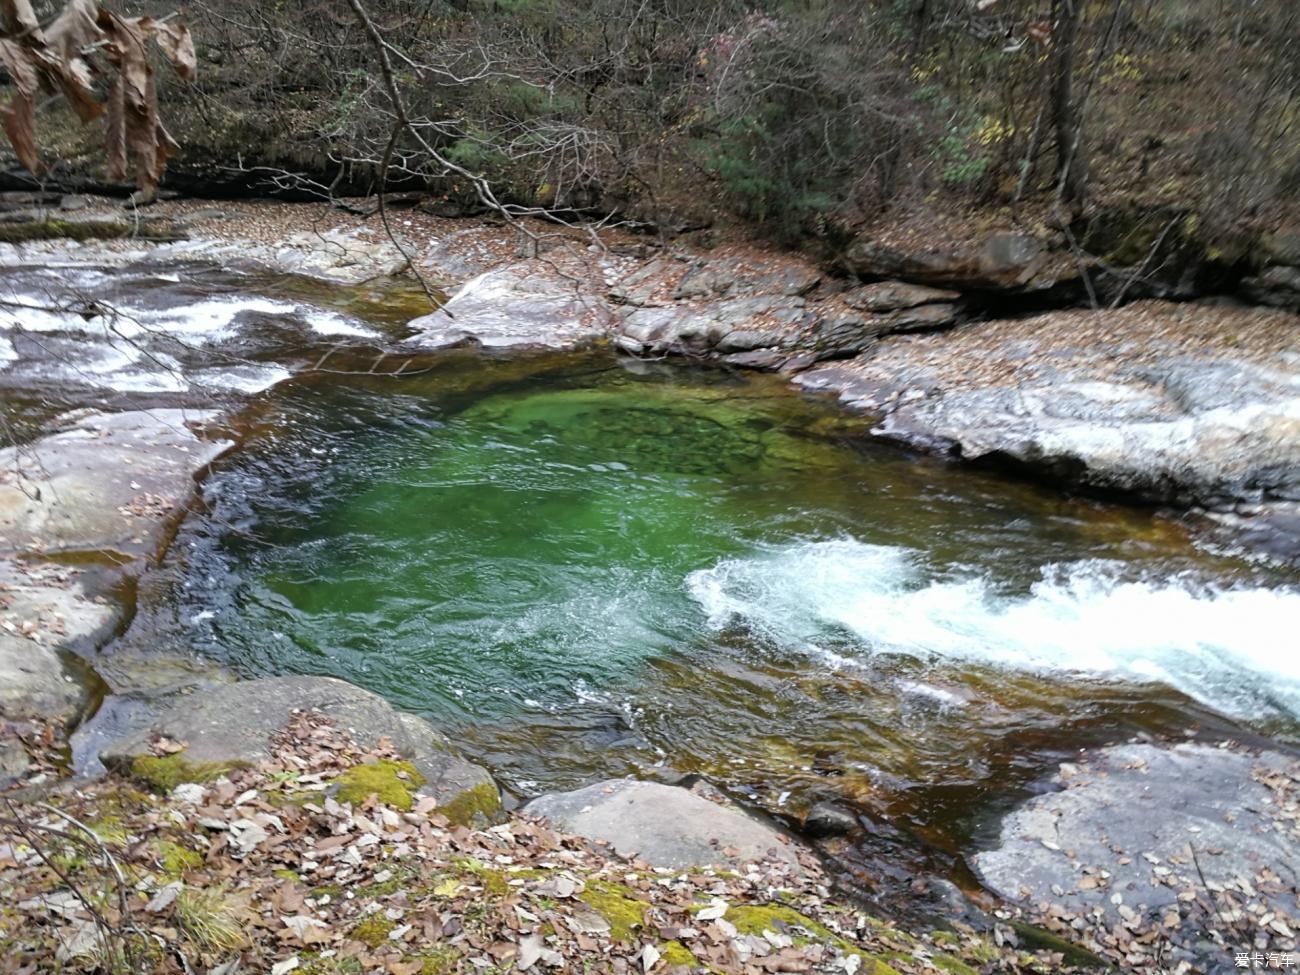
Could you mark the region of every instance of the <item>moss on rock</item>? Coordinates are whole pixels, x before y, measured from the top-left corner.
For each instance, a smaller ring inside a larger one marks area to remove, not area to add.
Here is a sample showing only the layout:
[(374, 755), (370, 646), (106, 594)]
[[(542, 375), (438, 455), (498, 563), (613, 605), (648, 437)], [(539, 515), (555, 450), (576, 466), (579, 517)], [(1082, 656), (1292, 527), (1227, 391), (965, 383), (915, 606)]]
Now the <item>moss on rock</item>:
[(191, 763), (186, 760), (184, 751), (165, 756), (147, 755), (136, 756), (130, 762), (129, 773), (132, 777), (144, 783), (157, 792), (170, 793), (176, 786), (187, 783), (202, 783), (210, 781), (228, 773), (237, 767), (236, 763), (221, 763), (215, 762)]
[[(761, 936), (764, 930), (791, 934), (797, 944), (817, 940), (830, 944), (846, 955), (858, 955), (863, 963), (862, 975), (900, 975), (884, 957), (865, 951), (819, 922), (786, 905), (769, 904), (732, 906), (725, 917), (742, 934)], [(799, 937), (797, 933), (800, 929), (809, 933), (810, 937)]]
[(426, 781), (410, 762), (385, 759), (353, 766), (340, 774), (335, 781), (338, 787), (337, 801), (360, 805), (373, 795), (382, 803), (396, 809), (408, 811), (412, 808), (414, 794)]
[(661, 947), (661, 960), (670, 967), (687, 966), (692, 968), (699, 967), (700, 963), (694, 954), (679, 941), (673, 940), (668, 942)]
[(1106, 960), (1078, 945), (1034, 925), (1019, 921), (1013, 920), (1008, 922), (1019, 937), (1023, 946), (1031, 949), (1044, 950), (1060, 953), (1069, 964), (1087, 968), (1110, 969), (1110, 965)]
[(954, 975), (979, 975), (978, 970), (952, 956), (944, 954), (935, 954), (932, 959), (935, 966)]
[(610, 926), (610, 937), (616, 941), (626, 942), (631, 940), (636, 930), (645, 925), (645, 913), (650, 905), (634, 897), (632, 889), (620, 884), (597, 881), (588, 881), (585, 888), (578, 896), (584, 903), (608, 922)]
[(461, 826), (485, 826), (491, 824), (498, 816), (502, 808), (499, 792), (495, 786), (489, 783), (483, 783), (457, 795), (446, 803), (439, 805), (438, 812), (445, 816), (452, 825)]

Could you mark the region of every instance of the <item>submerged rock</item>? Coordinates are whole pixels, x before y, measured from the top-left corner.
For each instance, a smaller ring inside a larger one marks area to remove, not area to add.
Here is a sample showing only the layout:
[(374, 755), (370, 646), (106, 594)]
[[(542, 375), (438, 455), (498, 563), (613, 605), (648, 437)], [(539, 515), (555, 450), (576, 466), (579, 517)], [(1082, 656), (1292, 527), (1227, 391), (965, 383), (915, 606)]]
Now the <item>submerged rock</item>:
[[(449, 740), (422, 718), (397, 711), (379, 696), (338, 679), (312, 676), (287, 676), (196, 688), (191, 694), (174, 696), (149, 724), (102, 748), (98, 757), (109, 769), (123, 769), (148, 779), (159, 773), (185, 781), (188, 773), (201, 780), (221, 769), (253, 765), (271, 756), (274, 737), (287, 725), (294, 710), (317, 710), (350, 734), (364, 747), (374, 747), (382, 737), (390, 738), (396, 751), (409, 760), (424, 781), (416, 793), (435, 797), (442, 812), (455, 822), (485, 825), (501, 808), (499, 790), (486, 770), (456, 755)], [(156, 756), (153, 743), (161, 737), (185, 745), (182, 752), (164, 757)]]
[(232, 445), (227, 441), (199, 439), (190, 427), (213, 419), (213, 412), (164, 409), (118, 413), (93, 413), (77, 418), (69, 428), (26, 446), (0, 449), (0, 550), (46, 552), (89, 550), (111, 550), (131, 554), (149, 553), (157, 546), (166, 518), (193, 494), (195, 474)]
[[(1218, 926), (1230, 949), (1254, 947), (1256, 934), (1264, 933), (1278, 951), (1296, 942), (1296, 893), (1300, 888), (1300, 836), (1294, 805), (1300, 786), (1300, 762), (1270, 751), (1257, 756), (1230, 749), (1194, 744), (1164, 747), (1142, 744), (1101, 749), (1061, 768), (1051, 781), (1056, 791), (1034, 797), (1003, 820), (998, 847), (975, 855), (972, 865), (984, 883), (1002, 896), (1057, 918), (1088, 918), (1087, 927), (1124, 931), (1129, 938), (1149, 928), (1196, 956), (1200, 925)], [(1280, 926), (1255, 923), (1267, 911)], [(1223, 924), (1226, 916), (1236, 917), (1240, 929)]]
[(861, 824), (853, 811), (835, 802), (823, 801), (815, 804), (806, 812), (803, 824), (805, 832), (810, 836), (819, 837), (846, 836), (862, 829)]
[(709, 800), (685, 788), (631, 780), (608, 780), (571, 792), (546, 794), (527, 804), (525, 812), (545, 819), (558, 828), (596, 842), (608, 843), (621, 856), (637, 857), (654, 866), (673, 868), (715, 865), (735, 865), (749, 861), (773, 859), (800, 870), (798, 849), (786, 835), (732, 806)]

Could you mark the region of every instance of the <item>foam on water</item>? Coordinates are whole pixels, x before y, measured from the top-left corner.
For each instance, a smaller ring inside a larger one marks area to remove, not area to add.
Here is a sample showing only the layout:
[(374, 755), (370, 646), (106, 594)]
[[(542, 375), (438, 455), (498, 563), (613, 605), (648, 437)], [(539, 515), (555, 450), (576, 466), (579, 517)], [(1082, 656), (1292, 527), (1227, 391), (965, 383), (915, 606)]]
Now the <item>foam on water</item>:
[(1252, 588), (1215, 589), (1184, 578), (1136, 580), (1122, 577), (1114, 564), (1088, 561), (1047, 568), (1027, 592), (1007, 593), (974, 572), (954, 576), (928, 571), (915, 550), (843, 540), (807, 541), (774, 548), (751, 557), (725, 560), (688, 576), (688, 589), (715, 628), (742, 626), (784, 648), (821, 656), (834, 665), (865, 654), (893, 653), (1026, 670), (1165, 683), (1220, 711), (1249, 719), (1300, 714), (1300, 655), (1295, 652), (1300, 593), (1284, 589)]
[(118, 331), (130, 337), (152, 331), (213, 341), (229, 338), (238, 332), (240, 316), (252, 314), (301, 317), (317, 334), (326, 335), (374, 336), (374, 332), (357, 322), (337, 313), (276, 299), (242, 296), (207, 299), (170, 308), (138, 310), (125, 309), (131, 321), (120, 323)]

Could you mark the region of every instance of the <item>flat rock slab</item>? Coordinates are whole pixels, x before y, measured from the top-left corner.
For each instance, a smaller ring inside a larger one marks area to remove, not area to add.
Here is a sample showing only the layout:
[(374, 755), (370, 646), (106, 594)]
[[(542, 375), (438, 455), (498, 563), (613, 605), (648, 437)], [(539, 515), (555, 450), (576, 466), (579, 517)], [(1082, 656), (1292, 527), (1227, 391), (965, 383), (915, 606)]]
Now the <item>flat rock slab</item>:
[(1170, 748), (1142, 744), (1112, 747), (1089, 754), (1082, 762), (1063, 765), (1051, 783), (1059, 790), (1034, 797), (1003, 820), (998, 848), (975, 855), (974, 866), (983, 883), (1007, 899), (1035, 906), (1052, 905), (1049, 914), (1079, 917), (1102, 911), (1107, 926), (1158, 922), (1168, 929), (1194, 924), (1198, 901), (1212, 924), (1214, 913), (1258, 903), (1282, 918), (1295, 917), (1300, 886), (1300, 819), (1294, 801), (1300, 793), (1300, 761), (1274, 752), (1257, 755), (1192, 743)]
[(160, 409), (106, 414), (97, 412), (77, 419), (70, 428), (23, 447), (0, 449), (0, 551), (52, 552), (86, 550), (111, 550), (135, 556), (152, 552), (168, 517), (193, 494), (195, 475), (232, 444), (227, 441), (205, 441), (196, 436), (191, 427), (212, 420), (213, 412)]
[(76, 579), (76, 573), (65, 568), (29, 566), (0, 559), (0, 647), (0, 718), (15, 720), (46, 718), (68, 724), (80, 714), (88, 698), (88, 688), (78, 675), (65, 666), (63, 650), (75, 647), (90, 647), (109, 635), (120, 614), (113, 606), (92, 600)]
[(546, 794), (527, 804), (525, 812), (547, 820), (555, 827), (595, 842), (606, 842), (622, 857), (637, 857), (654, 866), (670, 868), (717, 865), (733, 866), (759, 860), (776, 860), (799, 870), (798, 848), (785, 835), (732, 806), (715, 803), (685, 788), (631, 780), (609, 780), (571, 792)]
[(410, 321), (409, 326), (418, 331), (406, 344), (429, 349), (445, 348), (470, 342), (489, 348), (534, 347), (552, 349), (576, 348), (606, 336), (612, 319), (610, 308), (591, 285), (556, 272), (542, 262), (512, 265), (483, 273), (467, 282), (441, 310)]
[(849, 404), (883, 414), (875, 433), (919, 447), (952, 451), (967, 459), (1002, 458), (1073, 483), (1138, 494), (1156, 500), (1216, 508), (1265, 500), (1300, 500), (1300, 358), (1293, 345), (1300, 320), (1284, 314), (1143, 302), (1112, 312), (1057, 312), (1025, 320), (992, 322), (935, 335), (889, 339), (858, 359), (810, 370), (796, 381), (805, 388), (835, 391)]
[(310, 676), (286, 676), (195, 688), (191, 693), (170, 698), (165, 709), (153, 717), (147, 727), (141, 727), (100, 749), (99, 758), (107, 768), (129, 767), (134, 758), (153, 754), (152, 744), (159, 736), (185, 743), (182, 760), (191, 765), (252, 765), (271, 757), (273, 737), (288, 724), (293, 710), (317, 710), (364, 747), (375, 747), (383, 736), (391, 739), (394, 748), (413, 763), (427, 781), (418, 792), (435, 797), (443, 807), (474, 802), (476, 812), (491, 815), (501, 803), (496, 785), (486, 770), (457, 756), (448, 739), (419, 717), (397, 711), (381, 697), (339, 679)]

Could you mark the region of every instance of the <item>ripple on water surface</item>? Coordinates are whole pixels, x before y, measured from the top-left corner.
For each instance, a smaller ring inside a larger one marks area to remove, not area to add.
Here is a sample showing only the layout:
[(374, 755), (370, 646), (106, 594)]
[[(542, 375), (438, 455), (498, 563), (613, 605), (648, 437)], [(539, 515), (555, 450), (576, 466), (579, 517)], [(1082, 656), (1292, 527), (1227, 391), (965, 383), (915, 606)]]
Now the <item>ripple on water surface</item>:
[(333, 673), (374, 689), (403, 706), (457, 726), (468, 747), (523, 792), (666, 763), (711, 775), (775, 807), (846, 795), (863, 808), (918, 810), (924, 789), (996, 790), (1031, 777), (1049, 754), (1141, 730), (1172, 732), (1234, 721), (1292, 736), (1300, 706), (1300, 666), (1284, 641), (1300, 606), (1293, 579), (1194, 551), (1175, 524), (1145, 512), (1065, 499), (1051, 492), (867, 444), (863, 426), (768, 383), (654, 370), (636, 375), (600, 359), (551, 368), (485, 363), (407, 381), (300, 379), (264, 407), (248, 449), (228, 459), (206, 486), (209, 513), (191, 518), (181, 537), (184, 613), (199, 644), (248, 671)]

